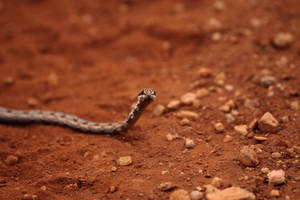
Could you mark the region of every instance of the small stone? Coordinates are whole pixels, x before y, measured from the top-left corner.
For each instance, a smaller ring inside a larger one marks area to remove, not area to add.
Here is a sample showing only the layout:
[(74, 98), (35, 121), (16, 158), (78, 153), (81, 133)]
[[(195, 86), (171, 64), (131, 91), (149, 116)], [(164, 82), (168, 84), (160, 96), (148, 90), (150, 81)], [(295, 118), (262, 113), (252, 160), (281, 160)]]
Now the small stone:
[(266, 174), (270, 172), (269, 168), (265, 167), (263, 167), (262, 169), (261, 167), (261, 172), (265, 174)]
[(262, 142), (267, 140), (267, 138), (262, 136), (254, 136), (254, 139), (257, 141)]
[(213, 33), (212, 33), (211, 37), (212, 41), (216, 42), (221, 40), (222, 36), (223, 35), (219, 32), (215, 32)]
[(281, 156), (281, 153), (277, 152), (273, 152), (271, 155), (271, 158), (276, 159), (281, 158), (282, 154)]
[(117, 171), (117, 167), (113, 166), (111, 169), (111, 172), (116, 172)]
[(293, 43), (294, 39), (293, 35), (291, 33), (287, 32), (288, 33), (279, 33), (274, 37), (272, 43), (273, 41), (274, 46), (280, 48), (284, 48), (288, 47)]
[(185, 143), (186, 148), (189, 148), (190, 149), (194, 147), (195, 145), (195, 143), (192, 139), (186, 138)]
[(177, 189), (179, 190), (174, 190), (176, 191), (172, 192), (169, 199), (172, 200), (191, 200), (191, 199), (187, 191), (182, 189)]
[(190, 193), (191, 200), (199, 200), (203, 199), (204, 195), (203, 192), (197, 191), (199, 190), (195, 190)]
[(27, 104), (32, 107), (33, 107), (37, 106), (39, 102), (38, 101), (37, 99), (30, 97), (29, 99), (28, 97)]
[(223, 182), (223, 180), (222, 179), (218, 177), (215, 177), (213, 178), (211, 183), (214, 187), (219, 188), (222, 186)]
[(221, 106), (220, 105), (219, 110), (226, 113), (230, 112), (230, 108), (231, 109), (229, 105), (225, 104)]
[(254, 119), (250, 122), (250, 123), (248, 127), (249, 127), (249, 129), (253, 131), (253, 130), (257, 129), (258, 121), (258, 119), (256, 118)]
[(244, 106), (248, 108), (252, 108), (260, 106), (260, 104), (258, 100), (259, 99), (245, 99), (244, 104)]
[(215, 78), (215, 82), (220, 85), (223, 85), (225, 80), (226, 80), (226, 74), (223, 72), (221, 72), (217, 74)]
[(117, 191), (117, 187), (113, 185), (109, 187), (109, 192), (112, 193), (116, 192)]
[(6, 164), (11, 166), (16, 164), (16, 162), (17, 164), (19, 160), (18, 156), (12, 155), (8, 155), (6, 159), (5, 158), (5, 162)]
[(186, 118), (185, 118), (181, 120), (180, 123), (181, 126), (187, 126), (191, 125), (190, 120)]
[(212, 74), (213, 74), (211, 69), (203, 67), (198, 70), (198, 75), (203, 78), (207, 78), (212, 76)]
[(289, 122), (289, 117), (286, 115), (281, 118), (282, 122), (286, 123)]
[(197, 89), (196, 94), (197, 98), (202, 98), (209, 95), (209, 90), (205, 88), (202, 88), (198, 90)]
[(99, 161), (100, 159), (100, 158), (99, 154), (97, 154), (93, 156), (93, 160), (95, 161)]
[(179, 135), (177, 134), (171, 135), (173, 134), (167, 134), (166, 137), (167, 140), (170, 141), (174, 140), (175, 139), (179, 138)]
[(290, 108), (293, 110), (299, 110), (300, 108), (299, 102), (297, 101), (292, 101), (290, 104)]
[(161, 183), (158, 187), (159, 190), (164, 191), (168, 191), (172, 190), (176, 188), (176, 185), (174, 185), (170, 182), (163, 182), (165, 183)]
[(217, 192), (220, 190), (218, 189), (212, 185), (210, 184), (205, 184), (204, 186), (206, 194), (211, 193)]
[(167, 108), (170, 109), (175, 109), (179, 108), (180, 105), (180, 101), (178, 100), (174, 100), (170, 101), (167, 105)]
[(225, 143), (233, 141), (233, 137), (229, 135), (225, 135), (225, 138), (224, 136), (223, 142), (227, 142)]
[(213, 32), (220, 31), (223, 29), (223, 25), (222, 24), (218, 19), (214, 18), (209, 18), (207, 22), (207, 31)]
[(40, 190), (45, 191), (47, 190), (47, 187), (44, 185), (40, 187)]
[(246, 125), (236, 125), (235, 127), (234, 125), (234, 130), (238, 133), (244, 135), (242, 136), (246, 136), (248, 133), (248, 126)]
[(242, 189), (238, 187), (232, 187), (222, 190), (218, 191), (209, 193), (207, 194), (206, 195), (207, 200), (255, 200), (255, 195), (252, 193), (244, 189)]
[(235, 119), (232, 115), (233, 114), (228, 113), (226, 115), (225, 113), (226, 122), (228, 123), (232, 123), (236, 120)]
[(21, 199), (24, 200), (37, 200), (38, 198), (38, 196), (33, 194), (34, 195), (28, 194), (24, 194), (23, 198)]
[(252, 18), (250, 21), (251, 25), (255, 28), (259, 28), (262, 24), (261, 20), (257, 18)]
[(58, 85), (58, 77), (56, 73), (53, 73), (49, 74), (47, 81), (49, 85), (54, 87)]
[(131, 156), (123, 156), (125, 157), (121, 157), (117, 160), (117, 164), (121, 166), (127, 166), (131, 164), (132, 164), (132, 160)]
[(195, 112), (186, 110), (181, 110), (183, 111), (179, 111), (177, 114), (176, 112), (176, 116), (182, 119), (185, 118), (192, 120), (195, 120), (199, 118), (199, 115), (196, 113)]
[(285, 182), (285, 172), (282, 170), (273, 170), (267, 174), (268, 178), (270, 184), (277, 185), (281, 184)]
[(225, 85), (225, 90), (227, 90), (229, 92), (233, 91), (233, 89), (234, 89), (232, 85)]
[(258, 126), (259, 130), (260, 130), (264, 132), (276, 132), (278, 128), (279, 123), (278, 122), (273, 116), (270, 112), (266, 112), (259, 120), (258, 122)]
[(196, 99), (196, 95), (193, 93), (188, 93), (184, 94), (181, 98), (181, 103), (185, 105), (191, 105)]
[(155, 116), (161, 116), (165, 111), (165, 106), (164, 106), (160, 104), (158, 105), (154, 108), (153, 113)]
[(162, 172), (161, 170), (161, 175), (165, 175), (170, 173), (169, 172), (168, 170), (163, 170)]
[(216, 123), (214, 125), (215, 130), (217, 133), (221, 133), (224, 132), (225, 128), (223, 124), (220, 122)]
[(14, 80), (13, 77), (7, 77), (3, 79), (3, 83), (5, 86), (9, 86), (14, 84)]
[(263, 76), (260, 80), (262, 86), (266, 88), (268, 88), (276, 82), (276, 78), (272, 76)]
[(254, 167), (258, 165), (259, 163), (259, 162), (256, 152), (253, 150), (254, 149), (248, 146), (244, 146), (240, 151), (239, 159), (242, 164), (247, 167)]
[(223, 11), (225, 8), (226, 7), (224, 2), (222, 1), (216, 1), (214, 4), (214, 9), (218, 11)]
[(280, 195), (280, 194), (279, 190), (273, 189), (270, 191), (270, 196), (273, 197), (279, 197)]

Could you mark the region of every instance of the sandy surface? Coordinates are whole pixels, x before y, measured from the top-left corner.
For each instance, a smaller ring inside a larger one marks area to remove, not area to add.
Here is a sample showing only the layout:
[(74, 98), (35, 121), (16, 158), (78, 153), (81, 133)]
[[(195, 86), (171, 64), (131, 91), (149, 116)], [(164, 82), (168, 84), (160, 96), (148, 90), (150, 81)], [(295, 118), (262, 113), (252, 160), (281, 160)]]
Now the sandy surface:
[[(171, 191), (161, 191), (158, 187), (162, 182), (169, 182), (189, 192), (210, 183), (213, 177), (220, 177), (223, 181), (222, 189), (232, 185), (244, 188), (254, 193), (257, 199), (271, 199), (269, 194), (272, 189), (279, 189), (281, 199), (299, 200), (300, 192), (300, 129), (299, 110), (290, 109), (290, 102), (299, 101), (300, 83), (300, 5), (298, 0), (279, 1), (233, 0), (224, 1), (225, 8), (216, 8), (213, 1), (155, 1), (119, 0), (106, 1), (36, 0), (0, 0), (0, 106), (19, 109), (43, 109), (69, 113), (92, 121), (113, 122), (125, 119), (140, 90), (146, 86), (157, 90), (157, 99), (146, 111), (133, 129), (119, 135), (91, 135), (79, 133), (63, 127), (40, 125), (19, 126), (0, 124), (0, 199), (21, 199), (25, 196), (35, 195), (40, 199), (97, 199), (168, 199)], [(236, 132), (233, 127), (242, 124), (248, 125), (254, 118), (259, 118), (268, 110), (279, 122), (277, 133), (262, 133), (259, 129), (244, 136)], [(180, 99), (187, 92), (195, 92), (202, 88), (209, 89), (209, 94), (192, 105), (184, 105), (175, 110), (168, 110), (158, 117), (151, 112), (160, 104), (165, 106), (172, 100)], [(254, 167), (246, 167), (238, 161), (239, 150), (245, 145), (254, 145), (258, 151), (259, 164)], [(287, 182), (279, 186), (273, 186), (267, 183), (265, 174), (260, 171), (264, 167), (285, 170)], [(293, 34), (294, 40), (284, 48), (276, 48), (271, 41), (280, 32)], [(200, 116), (195, 120), (190, 120), (190, 125), (182, 126), (176, 113), (183, 110), (191, 110)], [(229, 100), (234, 100), (234, 122), (227, 124), (225, 114), (218, 109)], [(119, 166), (116, 161), (120, 156), (131, 156), (133, 163), (128, 166)], [(275, 79), (268, 88), (262, 86), (261, 79), (267, 75)], [(203, 67), (211, 69), (211, 76), (206, 78), (200, 76), (198, 70)], [(214, 122), (222, 122), (225, 127), (224, 133), (215, 133)], [(192, 149), (186, 149), (184, 137), (192, 139), (196, 144)], [(166, 140), (166, 134), (178, 134), (180, 138), (170, 141)], [(17, 156), (17, 162), (9, 165), (6, 158), (11, 155)], [(265, 136), (267, 141), (257, 142), (253, 136)], [(232, 142), (223, 142), (225, 135), (232, 135)], [(278, 158), (270, 157), (273, 152), (279, 152), (282, 156)], [(251, 107), (244, 105), (249, 99), (255, 102)]]

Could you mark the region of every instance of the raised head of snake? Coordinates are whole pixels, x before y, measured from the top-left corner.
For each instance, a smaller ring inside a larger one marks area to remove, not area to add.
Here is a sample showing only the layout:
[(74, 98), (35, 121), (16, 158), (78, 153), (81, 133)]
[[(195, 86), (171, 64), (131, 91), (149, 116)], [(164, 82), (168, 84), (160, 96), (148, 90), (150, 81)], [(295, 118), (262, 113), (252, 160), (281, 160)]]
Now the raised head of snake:
[(137, 98), (138, 98), (138, 100), (136, 104), (128, 116), (127, 120), (125, 121), (124, 125), (128, 128), (134, 125), (134, 124), (139, 118), (142, 113), (145, 109), (151, 102), (155, 100), (156, 96), (156, 94), (155, 90), (148, 88), (144, 88), (139, 94)]

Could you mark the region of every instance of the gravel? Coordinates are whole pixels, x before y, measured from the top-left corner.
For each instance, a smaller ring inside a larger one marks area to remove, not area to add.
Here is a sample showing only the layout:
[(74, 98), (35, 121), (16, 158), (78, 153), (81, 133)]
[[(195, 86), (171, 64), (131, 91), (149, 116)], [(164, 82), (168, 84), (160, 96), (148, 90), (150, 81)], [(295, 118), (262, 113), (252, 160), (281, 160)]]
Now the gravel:
[(287, 32), (283, 33), (282, 31), (282, 33), (278, 33), (273, 39), (273, 41), (272, 41), (274, 46), (278, 48), (284, 48), (288, 47), (292, 44), (294, 40), (294, 36), (291, 33)]
[(191, 200), (199, 200), (204, 198), (204, 196), (203, 192), (202, 192), (195, 190), (190, 193)]
[(281, 170), (273, 170), (267, 174), (268, 180), (270, 184), (276, 185), (283, 184), (285, 181), (285, 173), (284, 171), (280, 169)]
[(258, 121), (258, 126), (259, 130), (261, 130), (263, 132), (276, 132), (278, 128), (279, 124), (278, 122), (270, 112), (266, 112)]
[(216, 133), (220, 133), (224, 132), (225, 128), (223, 124), (220, 122), (214, 124), (214, 128), (216, 132)]
[(168, 199), (173, 200), (191, 200), (191, 199), (187, 191), (182, 189), (179, 189), (171, 193), (170, 198)]
[(156, 116), (160, 116), (164, 113), (166, 109), (165, 110), (165, 106), (164, 106), (160, 104), (156, 106), (153, 110), (153, 114)]
[(132, 160), (131, 156), (123, 156), (125, 157), (121, 157), (117, 160), (117, 164), (121, 166), (127, 166), (131, 164), (132, 164)]
[(170, 109), (174, 109), (174, 110), (179, 108), (180, 104), (180, 101), (178, 100), (174, 100), (170, 101), (167, 105), (167, 108)]
[(242, 164), (247, 167), (254, 167), (258, 165), (259, 163), (258, 157), (256, 153), (253, 149), (254, 148), (252, 148), (248, 146), (244, 146), (240, 151), (239, 159)]
[(186, 138), (185, 143), (186, 148), (189, 148), (190, 149), (194, 147), (195, 145), (195, 143), (192, 139)]

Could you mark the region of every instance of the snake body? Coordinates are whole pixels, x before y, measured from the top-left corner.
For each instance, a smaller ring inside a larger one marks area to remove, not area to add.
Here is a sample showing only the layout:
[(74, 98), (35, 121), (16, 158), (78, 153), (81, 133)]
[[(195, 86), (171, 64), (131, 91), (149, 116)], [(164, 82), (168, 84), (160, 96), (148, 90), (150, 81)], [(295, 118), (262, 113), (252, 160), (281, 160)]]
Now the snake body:
[(146, 88), (141, 91), (138, 96), (138, 100), (131, 112), (129, 113), (128, 117), (125, 121), (121, 122), (107, 123), (102, 123), (92, 122), (79, 118), (75, 116), (63, 113), (50, 111), (34, 110), (17, 110), (0, 107), (0, 122), (7, 123), (20, 123), (24, 124), (33, 123), (43, 123), (54, 124), (68, 127), (75, 130), (88, 133), (93, 133), (97, 134), (104, 133), (117, 133), (125, 131), (129, 128), (132, 127), (139, 118), (145, 109), (151, 102), (155, 100), (156, 93), (153, 89)]

